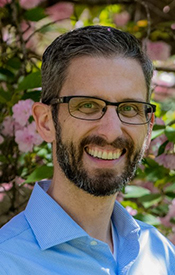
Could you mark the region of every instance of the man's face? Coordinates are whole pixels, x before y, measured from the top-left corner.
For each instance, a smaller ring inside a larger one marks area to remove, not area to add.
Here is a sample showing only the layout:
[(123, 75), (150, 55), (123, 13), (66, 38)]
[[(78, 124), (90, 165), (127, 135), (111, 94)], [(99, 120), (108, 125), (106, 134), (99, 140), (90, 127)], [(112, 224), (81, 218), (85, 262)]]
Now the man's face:
[[(68, 109), (68, 104), (59, 104), (58, 122), (56, 128), (56, 154), (58, 163), (68, 179), (78, 187), (95, 196), (105, 196), (113, 194), (120, 190), (133, 176), (137, 165), (143, 155), (148, 129), (148, 125), (131, 125), (123, 124), (119, 119), (117, 115), (115, 106), (108, 106), (106, 113), (100, 120), (94, 121), (89, 121), (77, 119), (70, 115)], [(114, 58), (80, 57), (73, 60), (69, 67), (66, 80), (61, 91), (60, 96), (73, 96), (75, 95), (96, 97), (113, 102), (117, 102), (129, 100), (146, 101), (146, 95), (147, 91), (144, 76), (140, 65), (134, 59), (116, 57)]]

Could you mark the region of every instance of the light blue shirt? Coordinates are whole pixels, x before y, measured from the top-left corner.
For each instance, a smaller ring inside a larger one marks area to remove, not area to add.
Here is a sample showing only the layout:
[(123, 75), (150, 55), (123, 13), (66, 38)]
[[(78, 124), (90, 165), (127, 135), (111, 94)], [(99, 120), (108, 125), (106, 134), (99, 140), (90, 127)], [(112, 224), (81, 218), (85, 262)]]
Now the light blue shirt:
[(175, 275), (175, 247), (153, 227), (136, 220), (116, 201), (112, 217), (113, 229), (117, 237), (115, 238), (116, 254), (116, 261), (107, 244), (91, 237), (46, 193), (50, 182), (36, 183), (31, 197), (25, 210), (15, 217), (0, 230), (0, 275), (9, 275), (47, 275), (51, 274), (56, 275), (102, 275), (106, 274), (115, 275)]

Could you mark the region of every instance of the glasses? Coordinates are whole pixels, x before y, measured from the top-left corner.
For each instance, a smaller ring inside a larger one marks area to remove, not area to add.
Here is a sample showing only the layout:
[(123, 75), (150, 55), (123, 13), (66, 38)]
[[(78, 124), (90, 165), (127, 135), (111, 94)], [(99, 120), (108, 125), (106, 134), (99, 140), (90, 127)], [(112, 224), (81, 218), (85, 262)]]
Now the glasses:
[(78, 119), (92, 121), (98, 120), (102, 118), (105, 114), (107, 110), (107, 106), (115, 106), (117, 114), (121, 122), (123, 123), (135, 125), (141, 125), (149, 123), (151, 119), (152, 115), (156, 110), (156, 105), (151, 104), (146, 102), (136, 101), (131, 101), (133, 100), (128, 101), (118, 102), (111, 102), (101, 99), (95, 97), (83, 96), (67, 96), (63, 97), (55, 98), (51, 100), (50, 105), (58, 104), (63, 103), (68, 103), (68, 109), (71, 116)]

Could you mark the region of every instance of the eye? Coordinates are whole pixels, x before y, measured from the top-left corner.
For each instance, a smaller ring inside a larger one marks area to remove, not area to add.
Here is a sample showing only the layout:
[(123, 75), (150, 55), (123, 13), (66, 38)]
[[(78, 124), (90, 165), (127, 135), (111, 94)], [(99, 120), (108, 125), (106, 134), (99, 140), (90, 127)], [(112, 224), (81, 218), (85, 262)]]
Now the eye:
[(133, 106), (127, 105), (123, 106), (122, 106), (121, 110), (122, 108), (122, 111), (130, 112), (134, 110)]
[(94, 107), (94, 103), (90, 102), (86, 103), (82, 104), (83, 105), (78, 108), (89, 108), (89, 109)]
[(82, 102), (78, 104), (77, 109), (78, 110), (81, 112), (86, 113), (88, 114), (89, 112), (90, 114), (93, 113), (98, 112), (101, 108), (101, 107), (97, 102), (93, 101), (90, 101), (86, 102)]
[(118, 111), (121, 115), (126, 116), (132, 117), (137, 115), (139, 111), (138, 106), (134, 104), (128, 103), (126, 104), (124, 104), (120, 105)]

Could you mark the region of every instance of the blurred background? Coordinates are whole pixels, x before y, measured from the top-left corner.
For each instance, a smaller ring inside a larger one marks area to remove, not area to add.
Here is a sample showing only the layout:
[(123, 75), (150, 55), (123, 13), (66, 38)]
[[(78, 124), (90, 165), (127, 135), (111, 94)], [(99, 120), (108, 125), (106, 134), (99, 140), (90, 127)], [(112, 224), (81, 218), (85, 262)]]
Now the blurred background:
[(90, 25), (102, 25), (111, 26), (134, 34), (140, 41), (143, 48), (154, 63), (155, 69), (152, 84), (152, 103), (157, 105), (156, 120), (153, 130), (151, 145), (145, 156), (142, 164), (138, 169), (134, 180), (121, 192), (117, 198), (130, 214), (139, 219), (155, 226), (175, 244), (175, 1), (158, 0), (87, 0), (58, 1), (32, 0), (0, 0), (0, 226), (24, 209), (28, 200), (34, 184), (38, 180), (51, 178), (53, 170), (52, 163), (51, 144), (45, 144), (36, 131), (35, 124), (31, 115), (31, 107), (34, 101), (39, 101), (41, 90), (41, 56), (46, 47), (58, 36), (67, 31), (77, 28)]

